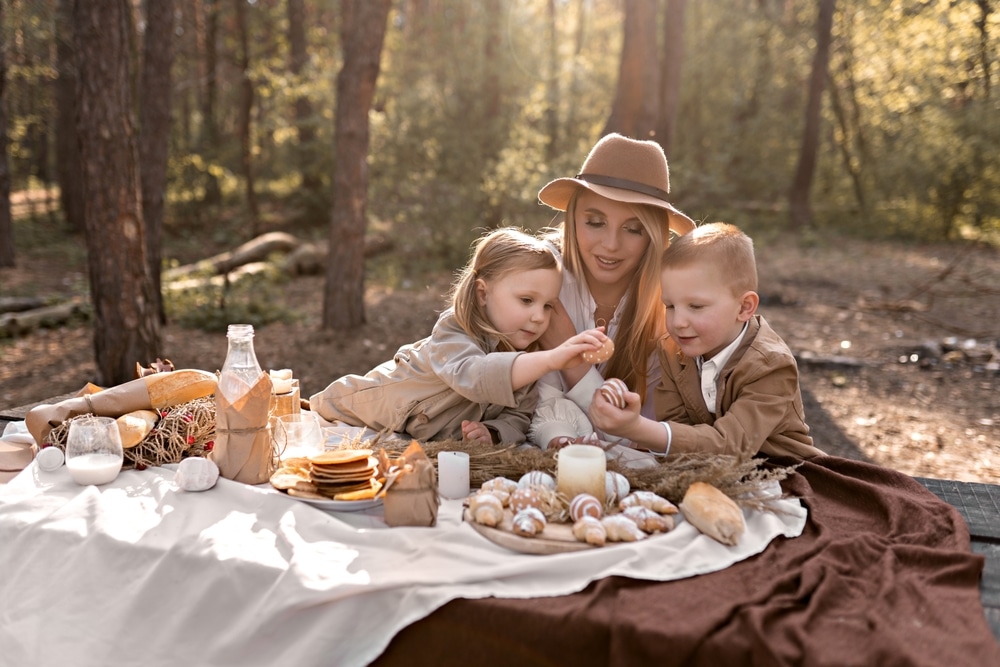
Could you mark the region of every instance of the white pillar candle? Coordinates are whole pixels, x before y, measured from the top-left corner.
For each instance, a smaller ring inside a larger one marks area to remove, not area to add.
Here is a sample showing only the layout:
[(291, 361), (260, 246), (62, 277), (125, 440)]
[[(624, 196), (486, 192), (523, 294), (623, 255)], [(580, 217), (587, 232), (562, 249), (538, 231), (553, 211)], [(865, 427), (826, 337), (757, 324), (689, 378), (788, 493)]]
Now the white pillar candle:
[(455, 499), (467, 497), (470, 491), (470, 474), (469, 454), (464, 452), (443, 451), (438, 453), (437, 459), (438, 465), (438, 489), (441, 496), (448, 499)]
[(603, 504), (605, 500), (605, 485), (606, 459), (604, 451), (597, 446), (576, 444), (567, 446), (559, 450), (557, 456), (557, 491), (570, 499), (581, 493), (587, 493), (593, 495)]

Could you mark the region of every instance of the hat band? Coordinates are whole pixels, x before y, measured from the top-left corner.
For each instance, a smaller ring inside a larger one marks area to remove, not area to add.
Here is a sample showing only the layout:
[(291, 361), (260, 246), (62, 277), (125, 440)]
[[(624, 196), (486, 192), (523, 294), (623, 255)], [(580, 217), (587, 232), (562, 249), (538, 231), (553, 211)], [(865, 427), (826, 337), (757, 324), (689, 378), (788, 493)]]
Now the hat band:
[(585, 174), (581, 173), (575, 177), (592, 184), (628, 190), (652, 196), (669, 203), (668, 199), (669, 193), (661, 189), (630, 180), (593, 174)]

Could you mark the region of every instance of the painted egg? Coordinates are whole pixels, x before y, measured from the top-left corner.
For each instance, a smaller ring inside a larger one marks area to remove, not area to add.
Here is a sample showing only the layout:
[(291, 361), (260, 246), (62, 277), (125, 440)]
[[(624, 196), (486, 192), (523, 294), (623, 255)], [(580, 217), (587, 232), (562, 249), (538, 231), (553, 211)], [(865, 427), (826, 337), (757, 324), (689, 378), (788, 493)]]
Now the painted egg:
[(604, 342), (601, 347), (596, 350), (585, 352), (581, 355), (586, 362), (594, 364), (601, 363), (610, 359), (614, 352), (615, 347), (611, 338), (607, 338)]
[(553, 490), (556, 488), (556, 483), (554, 478), (549, 474), (542, 471), (534, 470), (525, 474), (518, 480), (518, 488), (525, 488), (533, 486), (538, 486)]
[(602, 517), (603, 513), (603, 507), (600, 501), (591, 494), (582, 493), (575, 496), (571, 502), (569, 507), (570, 515), (574, 522), (579, 520), (585, 516), (591, 516), (598, 519)]
[(531, 507), (539, 508), (541, 500), (537, 491), (531, 488), (519, 488), (511, 494), (509, 504), (512, 511), (516, 513), (526, 508)]
[(627, 478), (620, 473), (612, 471), (607, 471), (605, 475), (605, 495), (609, 502), (614, 503), (626, 497), (630, 491), (630, 484)]
[(621, 379), (613, 378), (605, 381), (602, 385), (599, 390), (602, 396), (610, 403), (620, 409), (625, 409), (627, 404), (625, 395), (628, 390), (626, 385)]

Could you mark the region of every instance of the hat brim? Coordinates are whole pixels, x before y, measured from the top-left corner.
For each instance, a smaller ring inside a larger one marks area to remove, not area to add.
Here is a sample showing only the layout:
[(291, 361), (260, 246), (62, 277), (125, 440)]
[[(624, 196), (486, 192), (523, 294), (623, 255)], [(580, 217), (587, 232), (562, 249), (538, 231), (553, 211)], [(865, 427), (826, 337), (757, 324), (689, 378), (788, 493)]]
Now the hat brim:
[(692, 231), (696, 225), (692, 219), (668, 202), (650, 195), (625, 189), (595, 184), (577, 178), (559, 178), (548, 183), (538, 192), (538, 199), (542, 203), (560, 211), (565, 211), (575, 191), (581, 187), (614, 201), (633, 204), (646, 204), (667, 210), (669, 228), (677, 234), (682, 235)]

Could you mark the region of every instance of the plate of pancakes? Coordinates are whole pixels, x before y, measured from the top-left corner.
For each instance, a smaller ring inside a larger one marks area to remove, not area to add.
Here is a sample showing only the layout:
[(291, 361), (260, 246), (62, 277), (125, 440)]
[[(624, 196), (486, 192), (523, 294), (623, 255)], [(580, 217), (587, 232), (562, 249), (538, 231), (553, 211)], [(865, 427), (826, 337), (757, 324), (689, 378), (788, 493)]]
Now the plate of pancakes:
[(283, 461), (269, 479), (271, 486), (298, 500), (327, 510), (346, 511), (358, 511), (380, 505), (382, 500), (376, 497), (385, 482), (380, 476), (377, 459), (371, 449), (336, 449), (308, 457), (292, 458)]

